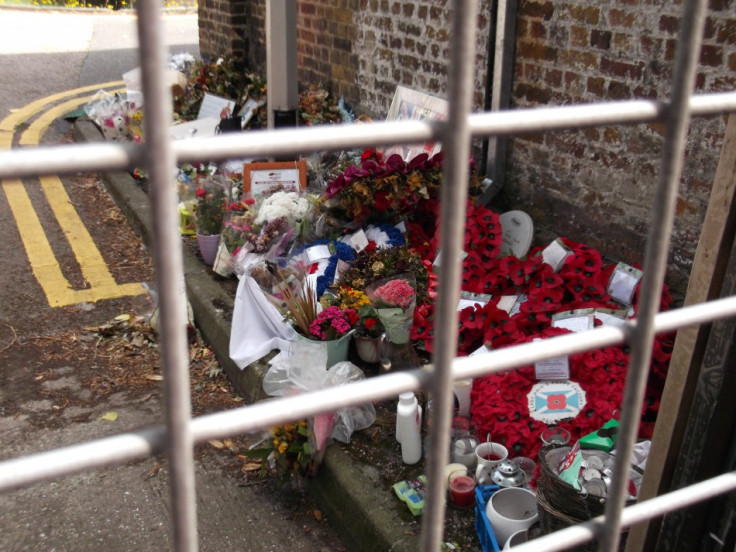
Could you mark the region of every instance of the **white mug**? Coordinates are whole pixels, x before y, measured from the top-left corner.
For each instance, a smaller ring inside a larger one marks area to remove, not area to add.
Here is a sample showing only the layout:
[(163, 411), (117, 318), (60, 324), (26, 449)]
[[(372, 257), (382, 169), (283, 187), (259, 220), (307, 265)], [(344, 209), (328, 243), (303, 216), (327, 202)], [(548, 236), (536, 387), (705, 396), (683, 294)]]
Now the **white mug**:
[(492, 484), (491, 475), (497, 465), (508, 458), (508, 449), (499, 443), (491, 442), (483, 442), (478, 445), (475, 450), (475, 455), (477, 462), (476, 475), (476, 479), (480, 485)]

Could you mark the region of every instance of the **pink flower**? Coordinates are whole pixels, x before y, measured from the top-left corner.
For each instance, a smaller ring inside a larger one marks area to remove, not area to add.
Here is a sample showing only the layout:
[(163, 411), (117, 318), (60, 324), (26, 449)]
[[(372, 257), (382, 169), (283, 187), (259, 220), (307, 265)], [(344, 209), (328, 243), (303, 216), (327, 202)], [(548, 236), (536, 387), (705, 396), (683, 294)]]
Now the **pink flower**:
[(391, 281), (376, 289), (374, 293), (375, 298), (384, 303), (390, 306), (394, 306), (402, 308), (406, 308), (410, 305), (414, 298), (414, 290), (405, 279), (396, 279)]

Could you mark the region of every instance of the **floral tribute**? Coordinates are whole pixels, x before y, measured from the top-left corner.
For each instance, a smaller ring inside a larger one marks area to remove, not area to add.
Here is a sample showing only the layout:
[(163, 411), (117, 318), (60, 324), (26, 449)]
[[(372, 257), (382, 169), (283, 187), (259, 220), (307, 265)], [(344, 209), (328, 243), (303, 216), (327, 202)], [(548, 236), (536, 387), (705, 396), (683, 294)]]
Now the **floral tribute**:
[(195, 212), (195, 222), (198, 233), (205, 235), (213, 235), (220, 234), (223, 228), (224, 221), (228, 204), (227, 199), (227, 190), (218, 182), (204, 180), (199, 183), (195, 193), (197, 200)]
[(405, 279), (393, 279), (385, 284), (377, 288), (374, 293), (374, 297), (377, 302), (377, 308), (390, 307), (396, 307), (404, 309), (409, 307), (414, 300), (414, 290)]
[[(398, 154), (386, 157), (374, 150), (365, 150), (358, 161), (331, 177), (323, 193), (302, 216), (296, 203), (280, 212), (288, 197), (284, 194), (243, 207), (240, 220), (242, 247), (260, 254), (269, 250), (277, 236), (289, 235), (290, 254), (296, 257), (313, 246), (328, 245), (331, 257), (305, 267), (314, 287), (304, 295), (286, 290), (279, 298), (287, 305), (286, 314), (303, 335), (319, 339), (332, 339), (355, 329), (357, 335), (376, 337), (384, 333), (392, 343), (417, 349), (426, 360), (433, 351), (433, 329), (437, 291), (436, 266), (442, 261), (438, 221), (440, 214), (438, 197), (442, 179), (442, 156), (423, 154), (406, 163)], [(542, 248), (534, 248), (522, 259), (502, 251), (503, 236), (498, 213), (476, 202), (478, 187), (472, 164), (462, 257), (462, 291), (474, 298), (472, 304), (458, 311), (458, 356), (466, 356), (484, 347), (493, 350), (566, 334), (569, 330), (553, 327), (554, 314), (581, 309), (614, 311), (625, 318), (636, 314), (636, 294), (627, 313), (606, 292), (617, 265), (605, 262), (599, 251), (565, 238), (560, 240), (569, 253), (558, 268), (545, 262)], [(530, 415), (527, 396), (537, 381), (533, 365), (475, 379), (471, 398), (471, 418), (479, 435), (491, 434), (514, 454), (535, 457), (542, 444), (540, 433), (548, 426)], [(577, 439), (602, 427), (620, 408), (629, 359), (627, 347), (615, 346), (574, 355), (569, 360), (570, 379), (585, 392), (585, 405), (576, 417), (558, 422)], [(651, 436), (672, 348), (673, 334), (656, 337), (639, 435), (644, 438)], [(275, 221), (286, 220), (295, 234), (294, 220), (321, 220), (324, 233), (297, 242)], [(353, 231), (364, 229), (368, 245), (359, 251), (352, 248)], [(554, 411), (566, 408), (565, 396), (550, 394), (547, 410)], [(660, 307), (666, 311), (672, 298), (665, 288)], [(333, 225), (326, 220), (344, 222)]]
[(343, 309), (338, 306), (333, 305), (323, 309), (309, 325), (310, 337), (314, 337), (322, 341), (334, 340), (343, 336), (353, 329), (359, 318), (356, 311), (349, 308)]
[(285, 480), (292, 476), (297, 476), (301, 477), (313, 475), (315, 468), (313, 434), (306, 419), (299, 422), (271, 428), (270, 432), (264, 441), (265, 447), (242, 451), (243, 455), (261, 460), (263, 472), (269, 471), (281, 473)]
[(440, 153), (430, 158), (425, 154), (420, 155), (407, 163), (397, 153), (385, 159), (381, 153), (374, 150), (367, 150), (362, 154), (360, 165), (351, 165), (328, 184), (324, 196), (324, 206), (341, 212), (344, 218), (362, 223), (371, 220), (380, 219), (409, 213), (422, 201), (437, 197), (442, 178), (442, 157)]

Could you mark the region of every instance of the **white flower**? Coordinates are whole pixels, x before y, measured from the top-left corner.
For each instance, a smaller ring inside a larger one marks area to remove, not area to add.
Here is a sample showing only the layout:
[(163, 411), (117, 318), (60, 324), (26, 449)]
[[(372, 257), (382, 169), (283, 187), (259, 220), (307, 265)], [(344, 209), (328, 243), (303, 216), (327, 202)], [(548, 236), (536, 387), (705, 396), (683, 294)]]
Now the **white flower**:
[(307, 215), (310, 206), (309, 201), (298, 193), (294, 192), (277, 192), (265, 199), (258, 210), (258, 214), (255, 220), (256, 225), (281, 217), (286, 217), (295, 220), (301, 220)]

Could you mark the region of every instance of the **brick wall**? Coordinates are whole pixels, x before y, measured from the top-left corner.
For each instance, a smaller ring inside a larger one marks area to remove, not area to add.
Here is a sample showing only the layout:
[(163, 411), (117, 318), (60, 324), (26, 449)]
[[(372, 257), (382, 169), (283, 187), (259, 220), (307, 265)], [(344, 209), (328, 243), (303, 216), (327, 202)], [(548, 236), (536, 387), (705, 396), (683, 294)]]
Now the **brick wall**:
[[(663, 126), (659, 124), (628, 125), (520, 137), (510, 142), (507, 181), (502, 197), (504, 206), (526, 209), (540, 230), (582, 241), (602, 250), (610, 258), (632, 263), (641, 262), (653, 203), (663, 139)], [(516, 107), (581, 103), (639, 98), (665, 99), (669, 96), (672, 66), (679, 23), (680, 2), (655, 2), (647, 0), (608, 2), (525, 0), (519, 7), (512, 101)], [(680, 192), (668, 280), (677, 290), (683, 290), (688, 276), (716, 168), (725, 126), (723, 116), (694, 120), (689, 136)], [(733, 0), (713, 0), (710, 5), (697, 79), (697, 91), (723, 91), (736, 89), (736, 11)]]
[[(601, 249), (608, 258), (633, 264), (641, 262), (659, 166), (663, 125), (647, 124), (521, 136), (510, 142), (506, 184), (494, 207), (500, 210), (516, 208), (530, 212), (542, 242), (560, 234)], [(668, 98), (682, 0), (608, 0), (592, 3), (586, 0), (519, 0), (512, 107), (529, 107), (636, 98)], [(301, 85), (319, 82), (329, 85), (359, 112), (378, 119), (385, 117), (397, 84), (442, 97), (446, 95), (451, 13), (449, 0), (298, 0), (298, 60)], [(684, 290), (716, 167), (725, 126), (723, 117), (694, 120), (689, 137), (677, 214), (668, 282), (678, 291)], [(200, 1), (200, 49), (210, 53), (229, 41), (243, 51), (250, 67), (265, 74), (265, 0)], [(697, 91), (722, 91), (736, 88), (736, 0), (711, 0), (697, 81)], [(481, 109), (486, 83), (491, 0), (479, 0), (474, 107)]]

